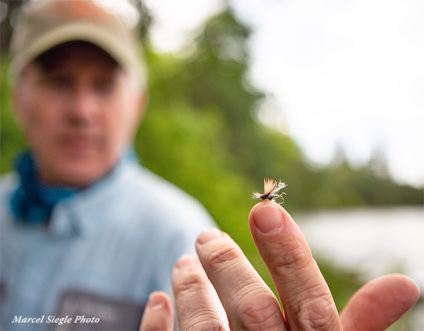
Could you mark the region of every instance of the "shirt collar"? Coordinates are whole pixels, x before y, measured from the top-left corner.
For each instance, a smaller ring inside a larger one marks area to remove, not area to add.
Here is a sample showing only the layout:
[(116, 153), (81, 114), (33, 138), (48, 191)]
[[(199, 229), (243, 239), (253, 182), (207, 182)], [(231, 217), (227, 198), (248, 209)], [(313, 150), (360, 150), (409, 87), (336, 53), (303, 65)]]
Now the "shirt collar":
[(79, 191), (71, 197), (58, 203), (54, 208), (50, 222), (47, 230), (54, 235), (61, 236), (71, 236), (75, 235), (88, 236), (94, 234), (99, 226), (104, 226), (105, 220), (102, 215), (102, 207), (105, 208), (111, 203), (118, 198), (119, 192), (124, 187), (128, 186), (133, 180), (132, 171), (139, 163), (133, 158), (126, 157), (121, 159), (111, 172), (106, 176), (97, 182), (85, 189)]

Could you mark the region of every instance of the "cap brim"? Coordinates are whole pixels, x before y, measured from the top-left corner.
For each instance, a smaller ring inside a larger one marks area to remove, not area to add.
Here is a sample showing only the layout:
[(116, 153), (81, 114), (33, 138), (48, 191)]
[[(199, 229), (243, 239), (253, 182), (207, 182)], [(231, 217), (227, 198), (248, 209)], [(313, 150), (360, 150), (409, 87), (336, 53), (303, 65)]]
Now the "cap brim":
[(12, 63), (14, 75), (18, 74), (24, 66), (46, 51), (65, 42), (76, 40), (81, 40), (89, 42), (101, 48), (114, 58), (124, 69), (131, 71), (136, 71), (143, 81), (146, 75), (141, 58), (137, 58), (133, 55), (140, 53), (133, 49), (136, 45), (130, 45), (123, 40), (119, 40), (99, 26), (85, 22), (72, 22), (68, 24), (65, 24), (42, 35), (29, 46), (25, 54), (21, 54), (19, 63)]

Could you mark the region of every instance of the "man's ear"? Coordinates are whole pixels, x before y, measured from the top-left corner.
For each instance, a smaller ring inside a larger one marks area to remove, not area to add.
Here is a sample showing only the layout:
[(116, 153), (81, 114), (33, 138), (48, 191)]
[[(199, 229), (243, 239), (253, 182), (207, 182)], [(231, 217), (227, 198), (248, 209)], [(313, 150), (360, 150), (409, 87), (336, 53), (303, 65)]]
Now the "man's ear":
[(133, 125), (132, 132), (136, 132), (144, 116), (147, 104), (148, 97), (148, 93), (147, 89), (144, 89), (144, 90), (138, 93), (136, 97), (135, 103), (136, 111), (135, 109), (135, 114), (133, 116)]
[(133, 104), (130, 106), (134, 106), (133, 111), (131, 115), (128, 119), (127, 126), (127, 140), (130, 144), (135, 135), (139, 126), (144, 115), (147, 103), (148, 95), (147, 90), (143, 90), (145, 91), (137, 92), (134, 96), (135, 99)]
[(148, 100), (148, 90), (146, 89), (144, 89), (139, 95), (137, 103), (138, 103), (137, 108), (138, 106), (139, 112), (138, 117), (138, 121), (136, 122), (140, 123), (144, 115)]

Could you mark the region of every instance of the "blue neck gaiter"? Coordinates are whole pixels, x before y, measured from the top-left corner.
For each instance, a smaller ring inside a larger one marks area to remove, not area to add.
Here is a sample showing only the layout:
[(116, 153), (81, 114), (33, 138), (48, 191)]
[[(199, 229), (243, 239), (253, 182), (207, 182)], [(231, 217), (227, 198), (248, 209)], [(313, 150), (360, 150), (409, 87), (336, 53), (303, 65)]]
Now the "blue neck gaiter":
[[(37, 175), (36, 162), (29, 151), (25, 151), (15, 160), (15, 168), (19, 176), (20, 183), (18, 187), (11, 197), (10, 202), (11, 209), (17, 221), (26, 224), (34, 224), (47, 223), (56, 204), (70, 197), (79, 191), (75, 189), (60, 187), (53, 187), (47, 186), (41, 183)], [(131, 145), (121, 157), (118, 162), (135, 162), (140, 165), (141, 163), (132, 146)], [(108, 174), (98, 180), (97, 182), (102, 180), (112, 172), (113, 168)]]
[(48, 222), (50, 218), (53, 208), (58, 202), (68, 198), (78, 191), (75, 189), (56, 187), (50, 187), (43, 184), (38, 180), (35, 161), (28, 150), (19, 156), (15, 162), (15, 168), (19, 176), (20, 185), (12, 195), (10, 201), (11, 209), (18, 222), (30, 224), (36, 224)]

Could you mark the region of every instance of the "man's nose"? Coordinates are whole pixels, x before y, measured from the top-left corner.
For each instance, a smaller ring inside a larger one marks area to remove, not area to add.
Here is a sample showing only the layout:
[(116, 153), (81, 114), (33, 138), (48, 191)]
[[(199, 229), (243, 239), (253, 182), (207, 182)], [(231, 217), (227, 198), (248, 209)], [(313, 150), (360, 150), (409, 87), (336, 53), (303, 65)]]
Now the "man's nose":
[(70, 98), (70, 102), (68, 110), (68, 118), (73, 125), (85, 125), (89, 124), (95, 117), (98, 112), (98, 101), (95, 95), (91, 89), (85, 86), (81, 86), (76, 88), (75, 88)]

